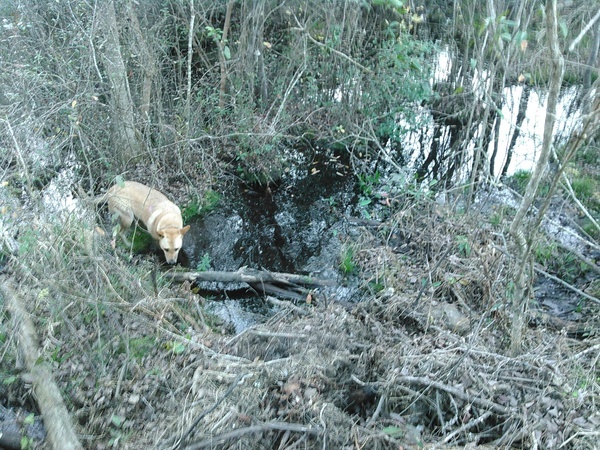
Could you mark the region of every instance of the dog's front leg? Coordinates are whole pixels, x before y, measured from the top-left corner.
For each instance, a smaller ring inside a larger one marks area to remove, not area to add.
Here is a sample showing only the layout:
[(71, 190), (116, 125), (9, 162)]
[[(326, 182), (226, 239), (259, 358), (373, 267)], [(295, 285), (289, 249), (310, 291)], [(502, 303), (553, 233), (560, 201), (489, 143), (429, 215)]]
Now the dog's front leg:
[(113, 221), (119, 220), (118, 221), (113, 230), (113, 236), (119, 235), (125, 244), (127, 246), (131, 247), (132, 243), (127, 239), (126, 234), (134, 220), (134, 216), (131, 211), (121, 210), (116, 210), (113, 216)]

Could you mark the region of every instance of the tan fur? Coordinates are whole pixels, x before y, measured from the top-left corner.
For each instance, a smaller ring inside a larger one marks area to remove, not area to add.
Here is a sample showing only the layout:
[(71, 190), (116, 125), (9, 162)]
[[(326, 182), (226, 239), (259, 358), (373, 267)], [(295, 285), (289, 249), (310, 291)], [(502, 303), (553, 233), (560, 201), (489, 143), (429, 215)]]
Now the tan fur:
[(135, 219), (141, 220), (150, 234), (158, 243), (165, 255), (167, 263), (172, 264), (176, 263), (178, 255), (182, 245), (182, 238), (189, 229), (189, 225), (183, 227), (183, 222), (180, 210), (175, 204), (168, 200), (166, 196), (154, 189), (134, 181), (125, 181), (124, 183), (112, 186), (103, 198), (107, 201), (109, 210), (112, 215), (118, 215), (120, 223), (120, 234), (124, 241), (127, 242), (125, 234)]

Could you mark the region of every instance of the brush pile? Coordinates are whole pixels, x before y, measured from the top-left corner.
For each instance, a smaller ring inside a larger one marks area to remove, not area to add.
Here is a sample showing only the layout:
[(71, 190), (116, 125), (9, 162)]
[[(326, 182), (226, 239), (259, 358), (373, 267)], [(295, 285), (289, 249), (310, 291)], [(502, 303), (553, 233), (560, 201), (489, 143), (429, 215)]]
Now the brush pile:
[[(595, 448), (600, 432), (599, 338), (592, 332), (597, 329), (597, 309), (587, 303), (585, 318), (576, 326), (589, 332), (577, 340), (563, 330), (547, 327), (531, 312), (530, 325), (518, 355), (508, 354), (510, 283), (506, 276), (512, 263), (501, 234), (456, 219), (433, 204), (423, 208), (405, 208), (378, 229), (363, 230), (356, 254), (358, 272), (345, 282), (361, 284), (364, 300), (355, 304), (342, 304), (330, 296), (325, 304), (280, 304), (267, 320), (236, 334), (203, 310), (204, 299), (197, 295), (189, 282), (170, 284), (147, 258), (123, 259), (94, 230), (94, 220), (66, 220), (58, 227), (39, 217), (31, 216), (31, 246), (26, 247), (27, 237), (21, 236), (20, 255), (7, 259), (2, 282), (11, 283), (22, 306), (32, 315), (40, 339), (41, 357), (50, 366), (84, 448), (257, 449), (328, 448), (350, 449), (447, 448)], [(3, 374), (16, 373), (17, 379), (1, 385), (0, 397), (34, 411), (27, 374), (15, 368), (18, 336), (10, 333), (14, 325), (6, 315), (2, 320)], [(38, 448), (49, 448), (47, 442), (37, 442)]]

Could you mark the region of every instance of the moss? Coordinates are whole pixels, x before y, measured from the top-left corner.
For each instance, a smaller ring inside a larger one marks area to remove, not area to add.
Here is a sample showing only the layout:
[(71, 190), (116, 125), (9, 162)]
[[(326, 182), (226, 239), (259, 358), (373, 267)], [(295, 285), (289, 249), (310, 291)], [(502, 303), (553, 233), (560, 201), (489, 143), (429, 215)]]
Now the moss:
[(191, 219), (201, 217), (207, 214), (215, 209), (221, 200), (221, 196), (216, 192), (210, 189), (204, 192), (204, 197), (192, 199), (182, 210), (182, 216), (184, 223), (188, 223)]

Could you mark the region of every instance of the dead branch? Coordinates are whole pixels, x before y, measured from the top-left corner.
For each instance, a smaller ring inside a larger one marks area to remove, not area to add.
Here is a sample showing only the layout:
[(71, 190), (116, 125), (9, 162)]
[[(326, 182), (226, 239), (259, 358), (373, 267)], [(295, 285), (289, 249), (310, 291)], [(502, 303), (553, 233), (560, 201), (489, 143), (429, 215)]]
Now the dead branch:
[[(242, 383), (245, 378), (252, 374), (246, 373), (240, 373), (229, 387), (223, 396), (213, 405), (209, 408), (204, 411), (195, 419), (193, 423), (184, 434), (178, 446), (185, 443), (190, 435), (194, 430), (197, 426), (201, 419), (208, 414), (218, 407), (228, 396), (232, 394), (234, 390), (238, 385)], [(192, 448), (202, 448), (200, 447), (196, 447), (192, 446)]]
[(267, 296), (266, 299), (267, 301), (275, 306), (282, 308), (288, 308), (293, 310), (297, 313), (301, 315), (305, 315), (307, 314), (306, 310), (303, 309), (297, 306), (290, 302), (286, 301), (282, 301), (271, 296)]
[(218, 435), (207, 439), (203, 441), (195, 443), (185, 448), (184, 450), (192, 450), (209, 447), (213, 448), (214, 446), (222, 444), (232, 439), (238, 439), (245, 435), (260, 432), (273, 430), (315, 434), (319, 432), (319, 428), (299, 424), (282, 422), (271, 422), (263, 424), (254, 425)]
[(304, 301), (311, 293), (309, 288), (329, 286), (335, 285), (334, 280), (320, 280), (309, 276), (285, 273), (279, 273), (242, 267), (235, 272), (219, 271), (191, 272), (167, 272), (163, 276), (173, 281), (181, 282), (185, 281), (198, 282), (246, 283), (254, 289), (264, 293), (299, 301)]
[(332, 280), (320, 280), (309, 276), (285, 273), (279, 273), (242, 267), (235, 272), (219, 271), (189, 272), (167, 272), (164, 276), (175, 281), (203, 281), (226, 282), (238, 283), (242, 282), (250, 284), (267, 282), (283, 284), (298, 284), (310, 287), (332, 286), (336, 283)]
[(559, 283), (568, 289), (574, 292), (583, 297), (584, 297), (593, 302), (600, 304), (600, 300), (599, 299), (588, 294), (584, 292), (572, 285), (563, 280), (558, 277), (552, 275), (542, 269), (536, 265), (534, 268), (535, 271), (556, 282)]
[(32, 377), (35, 396), (42, 415), (47, 432), (48, 440), (53, 449), (70, 450), (79, 450), (83, 448), (76, 435), (75, 429), (72, 423), (58, 387), (54, 381), (51, 371), (47, 363), (40, 358), (41, 352), (38, 346), (38, 339), (33, 322), (19, 299), (7, 283), (3, 281), (0, 285), (0, 291), (4, 297), (4, 302), (13, 319), (15, 334), (18, 338), (19, 346), (24, 358), (27, 369)]
[(488, 409), (502, 415), (519, 416), (515, 412), (498, 404), (491, 401), (470, 395), (463, 391), (425, 377), (402, 376), (397, 379), (397, 381), (415, 384), (419, 384), (423, 386), (430, 387), (444, 391), (461, 399)]

